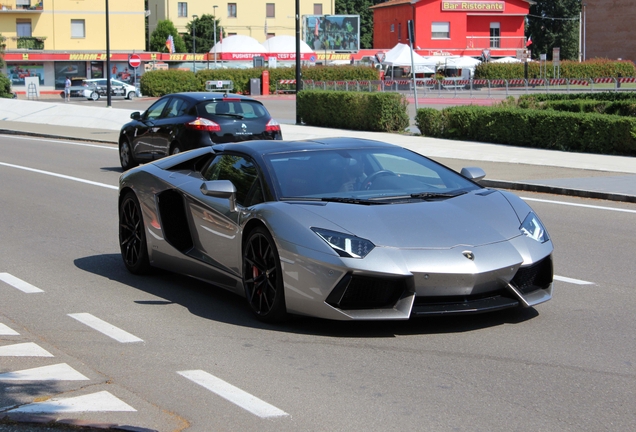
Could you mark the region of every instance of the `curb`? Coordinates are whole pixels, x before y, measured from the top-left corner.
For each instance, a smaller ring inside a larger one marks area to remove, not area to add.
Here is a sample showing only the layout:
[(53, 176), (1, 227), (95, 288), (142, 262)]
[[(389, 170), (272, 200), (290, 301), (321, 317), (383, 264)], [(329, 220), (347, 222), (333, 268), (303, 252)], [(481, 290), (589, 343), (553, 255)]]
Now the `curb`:
[(5, 129), (0, 129), (0, 134), (11, 135), (16, 135), (38, 137), (45, 138), (66, 140), (75, 141), (91, 142), (105, 144), (118, 145), (118, 143), (111, 140), (102, 140), (91, 138), (81, 138), (77, 137), (48, 134), (36, 132), (20, 131), (11, 130)]

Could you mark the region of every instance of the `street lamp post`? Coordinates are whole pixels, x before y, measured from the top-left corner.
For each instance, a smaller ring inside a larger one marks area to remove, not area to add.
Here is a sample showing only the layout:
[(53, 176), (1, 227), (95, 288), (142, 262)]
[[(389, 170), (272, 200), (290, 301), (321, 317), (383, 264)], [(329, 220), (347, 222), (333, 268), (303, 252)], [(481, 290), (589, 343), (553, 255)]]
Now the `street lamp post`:
[(587, 60), (586, 59), (586, 3), (582, 3), (583, 11), (583, 61)]
[(193, 20), (192, 22), (193, 36), (193, 72), (197, 73), (196, 72), (196, 19), (198, 19), (198, 15), (194, 15), (192, 16)]
[(217, 36), (216, 38), (217, 33), (216, 24), (216, 11), (217, 5), (213, 5), (214, 23), (214, 50), (213, 48), (214, 54), (214, 64), (215, 70), (217, 67), (216, 50)]
[(105, 0), (105, 13), (106, 23), (105, 21), (106, 29), (106, 66), (107, 70), (105, 75), (107, 78), (106, 82), (107, 84), (107, 107), (111, 107), (111, 78), (110, 53), (109, 30), (109, 0)]

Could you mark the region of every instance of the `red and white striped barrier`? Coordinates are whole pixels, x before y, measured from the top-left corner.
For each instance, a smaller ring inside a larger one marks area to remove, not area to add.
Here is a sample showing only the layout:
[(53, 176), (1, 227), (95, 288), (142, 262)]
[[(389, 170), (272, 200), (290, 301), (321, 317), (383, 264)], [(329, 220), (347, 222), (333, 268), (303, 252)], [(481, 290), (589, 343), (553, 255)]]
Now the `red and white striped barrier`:
[(563, 78), (555, 79), (554, 78), (549, 80), (549, 85), (565, 85), (567, 84), (567, 80)]
[(612, 78), (595, 78), (594, 81), (595, 84), (608, 83), (614, 83), (614, 79)]
[(531, 79), (528, 81), (530, 85), (543, 85), (545, 84), (545, 80), (543, 79)]
[(636, 82), (636, 77), (622, 77), (617, 80), (621, 83), (632, 83)]
[(525, 85), (526, 83), (525, 79), (510, 79), (509, 81), (508, 79), (508, 84), (511, 85)]
[(506, 84), (505, 80), (500, 79), (496, 79), (494, 80), (490, 80), (490, 83), (493, 85), (504, 85)]
[(284, 84), (296, 84), (296, 80), (281, 80), (280, 79), (279, 84), (283, 85)]
[(580, 85), (587, 86), (589, 85), (589, 81), (584, 79), (573, 79), (569, 81), (570, 86), (571, 85)]
[(488, 85), (488, 80), (482, 79), (475, 79), (471, 82), (473, 82), (473, 85)]

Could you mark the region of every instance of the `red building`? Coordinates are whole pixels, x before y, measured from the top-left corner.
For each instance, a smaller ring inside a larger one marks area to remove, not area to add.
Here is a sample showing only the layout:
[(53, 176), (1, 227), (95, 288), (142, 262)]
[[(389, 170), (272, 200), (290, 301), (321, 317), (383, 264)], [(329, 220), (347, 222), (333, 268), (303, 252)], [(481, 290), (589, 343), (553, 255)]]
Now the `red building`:
[(371, 7), (374, 14), (374, 49), (389, 49), (400, 43), (409, 44), (407, 25), (409, 20), (413, 20), (415, 32), (414, 48), (420, 55), (447, 55), (480, 56), (487, 49), (491, 57), (516, 56), (517, 50), (526, 48), (526, 39), (524, 33), (524, 23), (532, 1), (528, 0), (476, 1), (410, 0), (391, 0)]

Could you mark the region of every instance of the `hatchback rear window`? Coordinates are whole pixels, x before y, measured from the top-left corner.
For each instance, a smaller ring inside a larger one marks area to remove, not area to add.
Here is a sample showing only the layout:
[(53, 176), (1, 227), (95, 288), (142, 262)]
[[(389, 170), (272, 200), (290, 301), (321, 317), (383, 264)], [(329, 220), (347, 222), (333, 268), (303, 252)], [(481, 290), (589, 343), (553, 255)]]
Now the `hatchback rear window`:
[(269, 115), (265, 108), (260, 103), (247, 100), (240, 100), (226, 101), (221, 100), (217, 101), (207, 101), (199, 104), (197, 108), (200, 115), (204, 116), (209, 115), (239, 115), (246, 119), (255, 118), (261, 118), (268, 117)]

